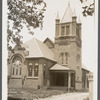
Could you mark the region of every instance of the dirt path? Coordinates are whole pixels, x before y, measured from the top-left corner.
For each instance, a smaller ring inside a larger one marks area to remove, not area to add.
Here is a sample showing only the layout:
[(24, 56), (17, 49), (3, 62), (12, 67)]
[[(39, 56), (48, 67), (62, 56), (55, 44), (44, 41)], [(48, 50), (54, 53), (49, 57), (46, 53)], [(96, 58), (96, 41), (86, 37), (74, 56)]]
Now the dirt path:
[(53, 96), (46, 98), (44, 98), (40, 99), (42, 98), (38, 99), (32, 99), (35, 100), (87, 100), (85, 99), (89, 97), (89, 93), (67, 93), (65, 94), (64, 94)]

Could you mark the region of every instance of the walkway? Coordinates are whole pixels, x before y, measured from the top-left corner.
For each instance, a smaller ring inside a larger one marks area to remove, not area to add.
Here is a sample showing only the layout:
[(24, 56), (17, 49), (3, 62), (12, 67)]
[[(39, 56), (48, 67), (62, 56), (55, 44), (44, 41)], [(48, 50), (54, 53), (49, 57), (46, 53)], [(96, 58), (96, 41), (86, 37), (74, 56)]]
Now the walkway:
[(87, 98), (89, 97), (89, 93), (66, 93), (68, 94), (63, 94), (49, 97), (45, 98), (35, 99), (32, 100), (89, 100)]

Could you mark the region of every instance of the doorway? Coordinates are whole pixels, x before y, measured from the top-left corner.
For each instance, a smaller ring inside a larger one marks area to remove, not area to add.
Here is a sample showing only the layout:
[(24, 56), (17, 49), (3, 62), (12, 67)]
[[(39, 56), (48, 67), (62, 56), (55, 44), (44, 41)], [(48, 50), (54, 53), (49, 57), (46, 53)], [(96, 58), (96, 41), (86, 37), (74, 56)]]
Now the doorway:
[(58, 73), (56, 75), (56, 86), (64, 86), (64, 74)]

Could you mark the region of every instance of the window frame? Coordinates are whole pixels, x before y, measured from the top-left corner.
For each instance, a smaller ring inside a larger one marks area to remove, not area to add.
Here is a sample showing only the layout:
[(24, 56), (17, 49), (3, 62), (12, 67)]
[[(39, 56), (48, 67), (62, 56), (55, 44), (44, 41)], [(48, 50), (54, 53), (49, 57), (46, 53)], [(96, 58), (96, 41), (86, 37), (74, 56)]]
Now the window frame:
[[(37, 62), (34, 67), (34, 77), (38, 77), (39, 75), (39, 66)], [(36, 69), (37, 67), (37, 71)]]
[[(69, 35), (70, 34), (70, 26), (69, 25), (66, 26), (66, 35)], [(67, 29), (69, 29), (67, 30)], [(68, 27), (68, 28), (67, 28)]]
[(21, 78), (22, 72), (20, 72), (20, 71), (22, 67), (22, 58), (18, 55), (16, 56), (14, 56), (13, 60), (12, 58), (12, 62), (11, 67), (12, 65), (11, 70), (11, 77), (17, 78)]

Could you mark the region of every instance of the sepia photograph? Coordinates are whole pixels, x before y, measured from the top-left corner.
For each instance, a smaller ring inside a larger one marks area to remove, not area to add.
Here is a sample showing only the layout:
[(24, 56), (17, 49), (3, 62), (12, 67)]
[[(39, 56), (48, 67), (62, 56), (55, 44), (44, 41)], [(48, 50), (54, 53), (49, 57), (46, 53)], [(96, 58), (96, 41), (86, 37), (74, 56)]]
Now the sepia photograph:
[(2, 100), (97, 100), (97, 88), (98, 79), (97, 81), (98, 75), (98, 58), (97, 54), (98, 38), (98, 34), (97, 30), (98, 24), (98, 0), (4, 0), (3, 3), (3, 37), (2, 35), (3, 41), (3, 45), (2, 52), (3, 50), (2, 63), (3, 67), (2, 68)]

